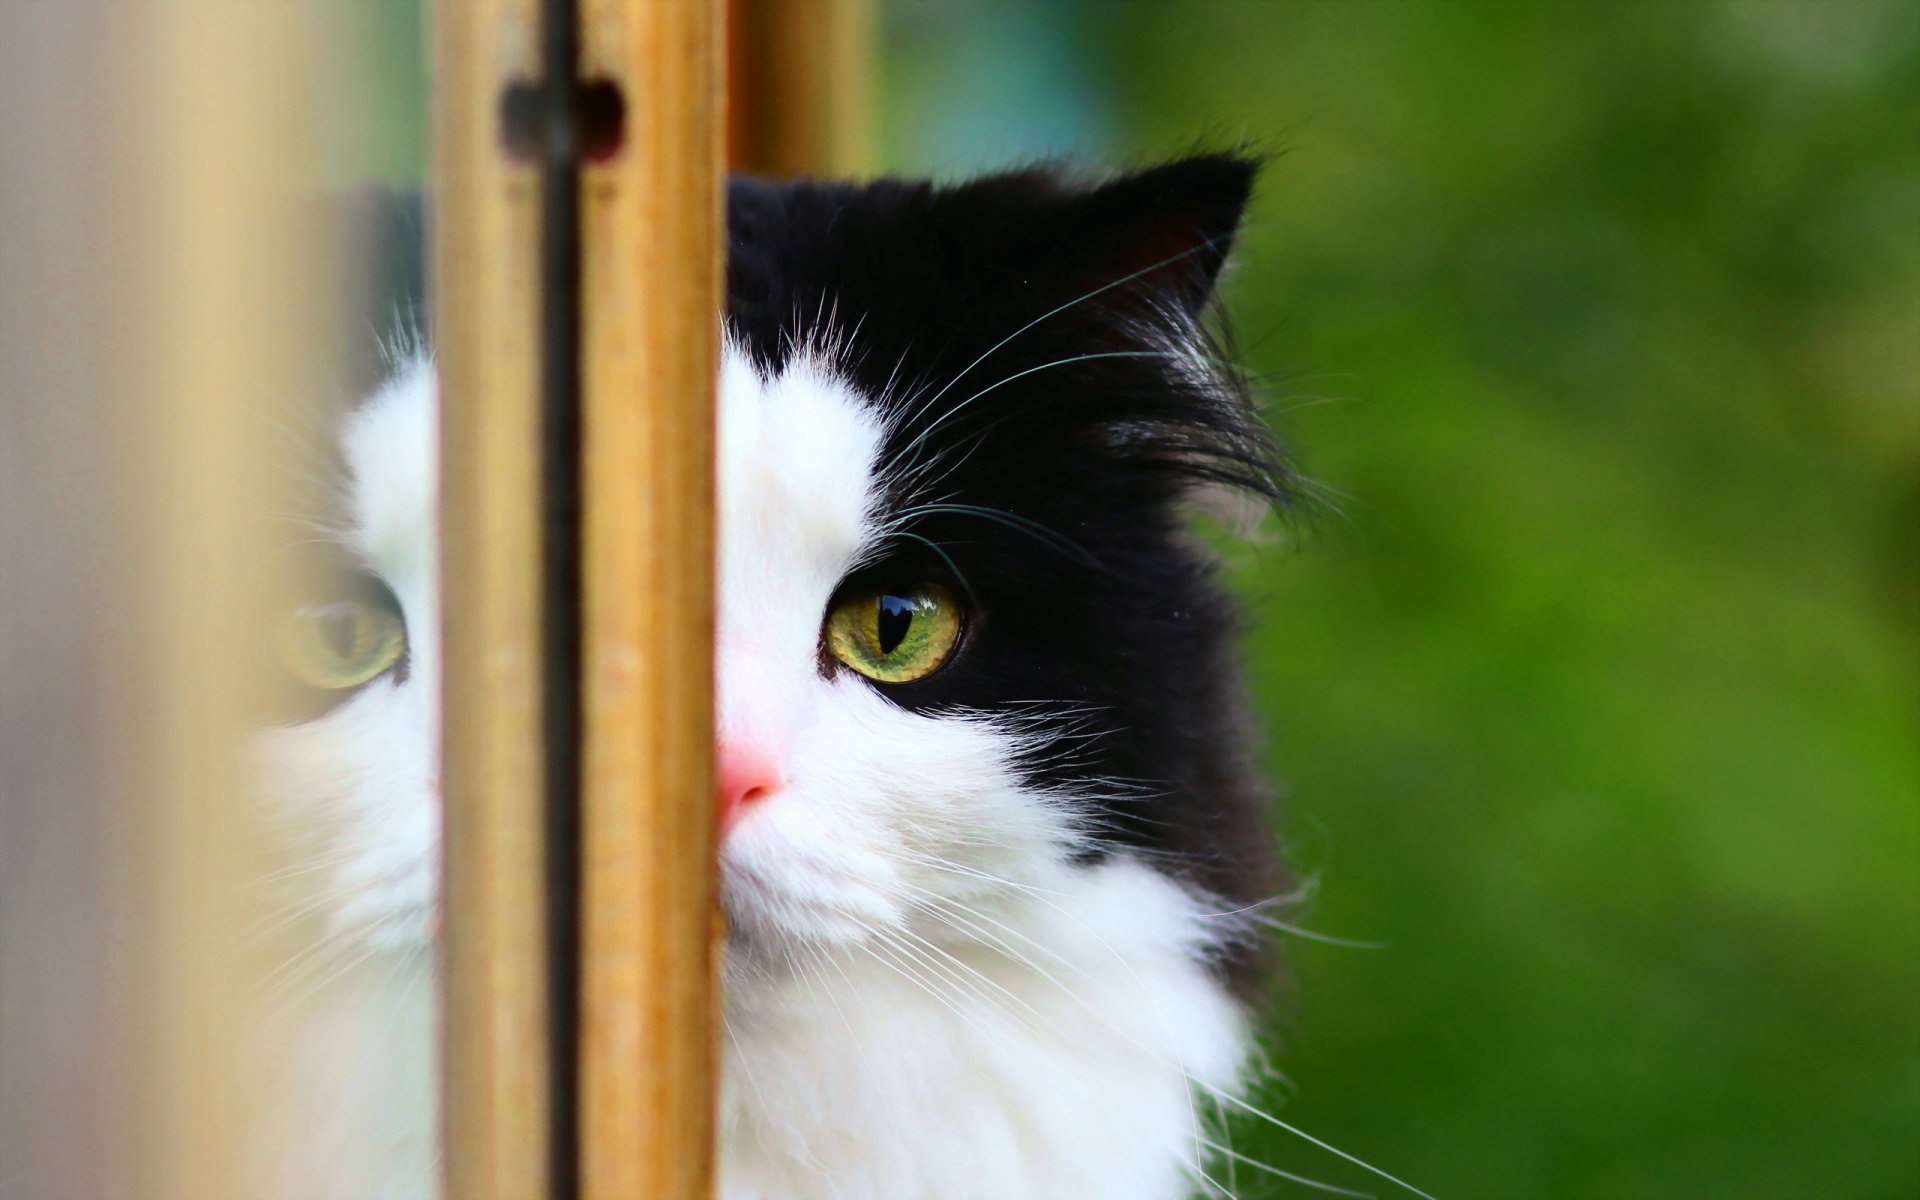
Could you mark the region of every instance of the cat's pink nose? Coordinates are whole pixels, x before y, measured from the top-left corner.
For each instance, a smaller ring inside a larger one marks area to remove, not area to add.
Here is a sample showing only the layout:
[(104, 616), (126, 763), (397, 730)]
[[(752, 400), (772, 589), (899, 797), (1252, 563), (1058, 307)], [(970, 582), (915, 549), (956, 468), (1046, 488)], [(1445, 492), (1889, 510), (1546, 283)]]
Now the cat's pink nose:
[(755, 746), (736, 746), (721, 742), (719, 749), (716, 773), (717, 802), (721, 834), (725, 834), (749, 807), (771, 796), (782, 784), (779, 766), (773, 753)]

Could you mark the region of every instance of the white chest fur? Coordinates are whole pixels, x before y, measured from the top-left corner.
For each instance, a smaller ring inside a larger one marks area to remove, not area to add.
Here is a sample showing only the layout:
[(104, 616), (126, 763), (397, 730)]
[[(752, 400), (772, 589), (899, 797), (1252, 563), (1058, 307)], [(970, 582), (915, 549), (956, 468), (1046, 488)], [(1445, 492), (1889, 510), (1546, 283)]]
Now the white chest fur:
[(882, 947), (834, 952), (733, 989), (721, 1114), (722, 1190), (726, 1200), (1069, 1200), (1167, 1200), (1192, 1194), (1217, 1109), (1208, 1089), (1233, 1090), (1245, 1055), (1245, 1026), (1239, 1010), (1197, 959), (1206, 923), (1187, 894), (1138, 864), (1116, 862), (1092, 869), (1062, 868), (1054, 884), (994, 910), (952, 914), (966, 932), (917, 929)]

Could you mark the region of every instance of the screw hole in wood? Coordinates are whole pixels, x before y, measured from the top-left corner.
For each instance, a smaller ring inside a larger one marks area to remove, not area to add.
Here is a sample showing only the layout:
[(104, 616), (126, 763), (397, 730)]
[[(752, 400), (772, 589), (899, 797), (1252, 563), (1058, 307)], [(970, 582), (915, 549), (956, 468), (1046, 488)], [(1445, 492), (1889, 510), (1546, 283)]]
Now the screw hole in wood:
[(597, 78), (583, 81), (572, 91), (568, 111), (555, 120), (546, 106), (539, 83), (519, 81), (508, 86), (501, 97), (500, 124), (503, 149), (513, 161), (534, 165), (566, 161), (602, 162), (615, 158), (624, 143), (625, 101), (619, 86), (611, 79)]

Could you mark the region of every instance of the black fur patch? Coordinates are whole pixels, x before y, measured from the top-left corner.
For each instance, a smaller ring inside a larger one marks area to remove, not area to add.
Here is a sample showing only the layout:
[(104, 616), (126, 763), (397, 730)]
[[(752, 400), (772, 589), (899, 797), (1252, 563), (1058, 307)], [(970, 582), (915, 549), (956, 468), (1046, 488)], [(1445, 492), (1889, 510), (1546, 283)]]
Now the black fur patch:
[[(1045, 167), (945, 187), (889, 179), (866, 184), (733, 182), (729, 196), (728, 331), (761, 371), (775, 373), (801, 346), (833, 344), (852, 382), (887, 414), (890, 431), (881, 456), (889, 503), (903, 533), (879, 573), (947, 581), (976, 607), (966, 644), (954, 660), (918, 682), (882, 687), (895, 702), (913, 709), (963, 708), (1019, 715), (1045, 736), (1022, 767), (1037, 783), (1088, 791), (1104, 854), (1124, 850), (1211, 891), (1233, 909), (1270, 899), (1281, 883), (1266, 821), (1266, 791), (1249, 766), (1249, 725), (1236, 654), (1236, 610), (1184, 527), (1183, 503), (1200, 486), (1223, 483), (1281, 501), (1290, 489), (1278, 455), (1233, 365), (1224, 362), (1202, 323), (1256, 172), (1250, 160), (1208, 155), (1094, 184)], [(1267, 939), (1250, 937), (1220, 965), (1235, 986), (1250, 995), (1262, 977)]]

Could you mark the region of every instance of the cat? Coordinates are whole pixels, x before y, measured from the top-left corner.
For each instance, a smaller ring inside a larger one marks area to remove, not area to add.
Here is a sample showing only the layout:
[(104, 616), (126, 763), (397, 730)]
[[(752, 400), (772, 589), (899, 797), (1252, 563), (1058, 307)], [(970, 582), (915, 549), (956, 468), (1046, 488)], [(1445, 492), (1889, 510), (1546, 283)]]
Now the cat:
[[(719, 1193), (728, 1200), (1173, 1199), (1216, 1187), (1218, 1120), (1246, 1086), (1272, 957), (1257, 911), (1283, 888), (1236, 657), (1237, 613), (1189, 519), (1221, 489), (1283, 503), (1292, 477), (1213, 329), (1214, 294), (1258, 171), (1252, 158), (1212, 153), (1097, 179), (1048, 164), (948, 184), (731, 181), (727, 201), (727, 303), (718, 393), (717, 776), (721, 817), (727, 1031), (719, 1106)], [(437, 901), (435, 371), (423, 339), (407, 335), (328, 451), (342, 479), (332, 512), (298, 537), (302, 587), (270, 621), (289, 707), (258, 739), (257, 774), (276, 828), (298, 847), (282, 900), (323, 930), (280, 982), (300, 1000), (287, 1069), (302, 1100), (284, 1173), (290, 1196), (425, 1196), (433, 1189), (431, 963)]]

